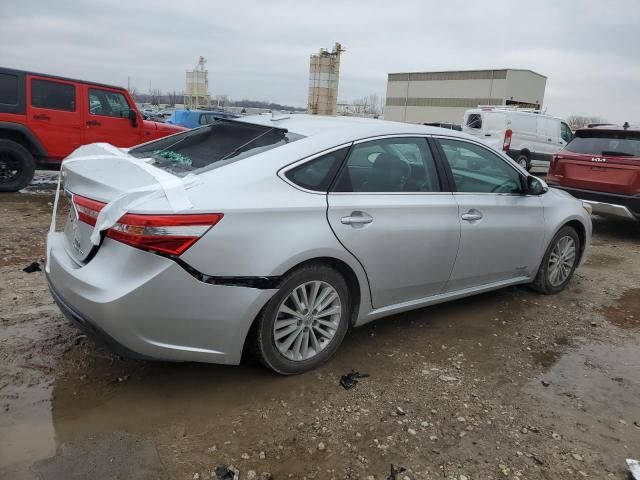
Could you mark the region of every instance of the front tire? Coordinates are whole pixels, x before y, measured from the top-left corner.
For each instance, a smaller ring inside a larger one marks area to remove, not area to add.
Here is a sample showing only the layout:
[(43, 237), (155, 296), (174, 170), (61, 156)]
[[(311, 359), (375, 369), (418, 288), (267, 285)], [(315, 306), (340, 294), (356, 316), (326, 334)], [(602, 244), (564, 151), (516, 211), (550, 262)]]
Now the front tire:
[(523, 168), (527, 171), (531, 171), (531, 165), (530, 160), (527, 154), (525, 153), (519, 153), (521, 154), (517, 157), (516, 162), (517, 163)]
[(530, 286), (535, 290), (544, 294), (554, 294), (564, 290), (570, 281), (578, 264), (581, 248), (580, 239), (575, 229), (569, 226), (566, 226), (559, 230), (550, 243), (548, 248), (544, 256), (536, 277), (534, 281)]
[(333, 356), (342, 342), (348, 329), (351, 310), (350, 298), (347, 284), (343, 277), (333, 268), (323, 265), (308, 265), (295, 270), (282, 279), (278, 291), (262, 310), (258, 317), (250, 335), (250, 348), (253, 354), (268, 368), (281, 375), (290, 375), (299, 374), (317, 368)]
[(31, 182), (35, 171), (35, 162), (33, 157), (29, 151), (20, 144), (14, 141), (6, 139), (0, 139), (0, 192), (15, 192), (24, 188)]

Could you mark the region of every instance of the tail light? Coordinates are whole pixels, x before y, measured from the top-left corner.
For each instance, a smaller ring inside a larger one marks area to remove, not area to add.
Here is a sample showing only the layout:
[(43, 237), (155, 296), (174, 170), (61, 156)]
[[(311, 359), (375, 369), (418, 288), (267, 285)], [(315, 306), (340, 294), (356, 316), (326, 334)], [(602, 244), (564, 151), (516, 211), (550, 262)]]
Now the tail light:
[[(134, 247), (153, 252), (172, 255), (181, 255), (223, 218), (223, 214), (219, 213), (211, 214), (162, 214), (158, 215), (142, 214), (126, 214), (121, 217), (116, 224), (106, 230), (106, 236), (113, 239)], [(98, 214), (105, 204), (85, 197), (74, 195), (73, 202), (78, 213), (78, 219), (90, 225), (95, 226)]]
[(510, 147), (512, 136), (512, 131), (513, 130), (509, 129), (505, 131), (504, 139), (502, 148), (504, 152), (508, 151)]

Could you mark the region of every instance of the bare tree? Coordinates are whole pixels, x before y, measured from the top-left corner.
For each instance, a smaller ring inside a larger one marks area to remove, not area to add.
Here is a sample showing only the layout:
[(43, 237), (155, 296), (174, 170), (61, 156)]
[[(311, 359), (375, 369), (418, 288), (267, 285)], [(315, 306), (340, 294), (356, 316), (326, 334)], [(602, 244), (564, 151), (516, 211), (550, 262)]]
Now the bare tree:
[(355, 115), (359, 115), (374, 116), (376, 117), (380, 115), (382, 110), (381, 106), (382, 104), (380, 98), (377, 93), (372, 93), (372, 94), (356, 99), (352, 103), (352, 110)]
[(572, 129), (582, 128), (587, 126), (590, 124), (607, 123), (606, 119), (602, 117), (598, 116), (587, 116), (575, 115), (571, 115), (567, 117), (567, 122)]
[(149, 102), (153, 105), (159, 105), (159, 103), (161, 103), (162, 98), (162, 94), (161, 90), (157, 89), (150, 89), (149, 93), (151, 97), (151, 102)]
[(214, 97), (216, 104), (219, 109), (224, 110), (224, 106), (230, 103), (229, 95), (225, 94), (219, 94)]
[(182, 103), (184, 99), (184, 92), (180, 91), (176, 91), (174, 90), (166, 93), (167, 103), (171, 105), (172, 106), (174, 106), (179, 103)]
[(133, 97), (137, 96), (139, 92), (137, 87), (133, 86), (130, 86), (128, 92), (129, 90), (130, 95)]

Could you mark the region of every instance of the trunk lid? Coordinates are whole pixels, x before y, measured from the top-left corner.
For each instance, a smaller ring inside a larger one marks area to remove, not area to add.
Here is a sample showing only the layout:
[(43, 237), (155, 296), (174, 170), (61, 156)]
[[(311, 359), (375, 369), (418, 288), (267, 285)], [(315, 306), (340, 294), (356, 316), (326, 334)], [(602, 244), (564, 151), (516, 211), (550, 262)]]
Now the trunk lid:
[(623, 195), (635, 195), (640, 193), (640, 132), (588, 129), (576, 131), (576, 136), (571, 141), (555, 158), (549, 173), (551, 179), (555, 178), (564, 186), (572, 188), (599, 191)]
[(107, 144), (91, 144), (78, 149), (66, 159), (61, 168), (61, 182), (58, 208), (69, 211), (65, 225), (61, 226), (64, 233), (66, 250), (72, 258), (81, 263), (86, 262), (95, 251), (95, 247), (90, 240), (94, 227), (79, 219), (83, 213), (91, 209), (72, 201), (74, 196), (79, 196), (89, 200), (89, 205), (96, 209), (127, 192), (154, 186), (158, 182), (151, 173), (133, 163), (130, 156), (124, 151)]

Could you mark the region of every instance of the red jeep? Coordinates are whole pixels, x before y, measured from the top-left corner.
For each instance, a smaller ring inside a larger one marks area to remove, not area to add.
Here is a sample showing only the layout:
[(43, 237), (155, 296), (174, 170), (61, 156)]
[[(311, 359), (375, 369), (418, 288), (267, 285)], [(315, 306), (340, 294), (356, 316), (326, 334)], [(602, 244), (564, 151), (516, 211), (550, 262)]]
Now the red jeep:
[(640, 220), (640, 129), (630, 129), (626, 123), (624, 127), (607, 125), (577, 130), (574, 136), (564, 149), (552, 158), (547, 178), (548, 185), (561, 189), (592, 205), (593, 212), (601, 215)]
[(144, 120), (127, 90), (123, 88), (10, 69), (0, 68), (0, 192), (17, 191), (30, 183), (36, 167), (58, 167), (64, 158), (81, 145), (96, 142), (107, 142), (119, 147), (129, 147), (185, 130), (181, 127)]

